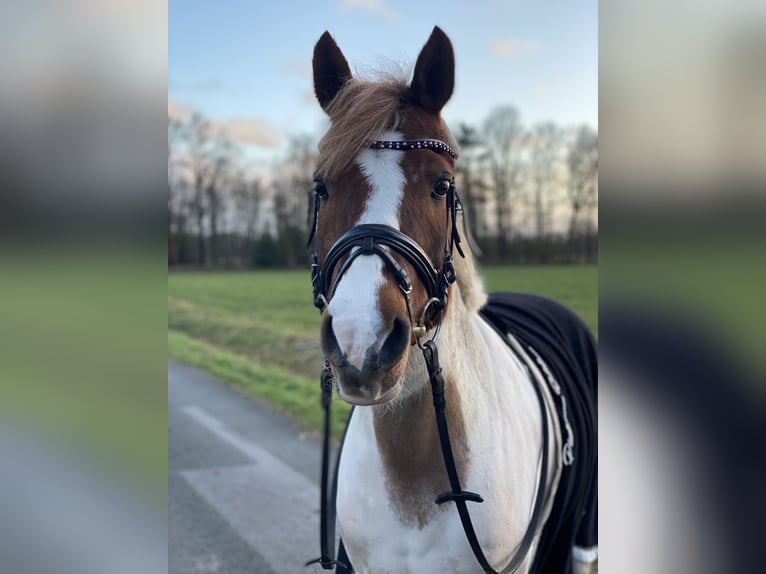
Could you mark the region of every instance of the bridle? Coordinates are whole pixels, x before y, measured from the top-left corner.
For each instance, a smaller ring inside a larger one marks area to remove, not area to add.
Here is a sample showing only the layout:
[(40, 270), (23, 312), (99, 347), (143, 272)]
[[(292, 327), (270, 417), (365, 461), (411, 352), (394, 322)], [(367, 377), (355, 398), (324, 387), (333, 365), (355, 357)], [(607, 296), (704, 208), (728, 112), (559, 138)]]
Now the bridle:
[[(455, 248), (465, 258), (457, 225), (457, 213), (464, 213), (454, 182), (450, 181), (446, 195), (446, 229), (452, 228), (446, 239), (442, 264), (437, 267), (415, 240), (393, 227), (379, 224), (360, 224), (347, 231), (332, 246), (320, 266), (316, 246), (312, 255), (311, 276), (315, 306), (321, 311), (326, 307), (337, 284), (356, 258), (363, 255), (378, 255), (392, 275), (405, 299), (413, 337), (423, 353), (430, 381), (441, 450), (450, 483), (451, 490), (436, 496), (435, 503), (455, 502), (466, 537), (477, 560), (486, 573), (497, 574), (485, 557), (473, 527), (466, 502), (483, 502), (481, 495), (461, 489), (448, 432), (444, 384), (436, 343), (450, 286), (457, 280), (452, 256)], [(325, 412), (321, 485), (320, 532), (321, 557), (306, 564), (319, 563), (324, 569), (341, 568), (348, 572), (354, 572), (341, 558), (334, 560), (335, 532), (335, 504), (337, 492), (337, 476), (343, 441), (338, 452), (333, 483), (329, 486), (329, 458), (330, 408), (334, 379), (329, 363), (326, 359), (321, 377), (322, 405)], [(547, 416), (540, 391), (536, 388), (543, 418), (543, 453), (536, 497), (532, 517), (518, 551), (503, 574), (515, 572), (524, 560), (532, 544), (542, 510), (544, 485), (547, 481), (547, 455), (548, 449)], [(448, 144), (434, 139), (400, 141), (373, 141), (369, 148), (381, 150), (429, 150), (447, 154), (456, 159), (456, 153)], [(392, 256), (392, 252), (400, 256), (414, 268), (428, 295), (427, 303), (414, 321), (411, 303), (412, 283), (407, 272)], [(322, 178), (315, 178), (313, 218), (307, 244), (311, 244), (316, 234), (322, 202), (328, 200), (328, 191)], [(436, 328), (428, 341), (422, 340), (431, 326)]]
[[(318, 250), (314, 250), (311, 263), (314, 304), (321, 311), (326, 307), (335, 287), (356, 258), (362, 255), (378, 255), (392, 275), (404, 297), (413, 335), (418, 342), (424, 335), (430, 325), (439, 327), (441, 323), (440, 316), (446, 306), (449, 288), (456, 278), (452, 255), (455, 248), (461, 256), (465, 257), (456, 223), (457, 212), (462, 213), (463, 209), (455, 188), (454, 181), (450, 181), (449, 189), (444, 196), (446, 207), (446, 229), (452, 224), (452, 231), (446, 239), (442, 264), (437, 266), (415, 240), (393, 227), (379, 224), (363, 224), (355, 226), (339, 238), (329, 250), (320, 267), (318, 260)], [(450, 155), (454, 160), (457, 156), (453, 149), (447, 144), (438, 140), (424, 139), (420, 140), (390, 141), (375, 140), (371, 144), (370, 149), (413, 150), (429, 150)], [(392, 252), (398, 254), (413, 267), (424, 286), (428, 296), (426, 304), (416, 320), (413, 315), (411, 301), (412, 283), (407, 272), (392, 256)], [(314, 183), (314, 203), (313, 218), (308, 239), (309, 246), (316, 234), (322, 202), (328, 200), (328, 192), (323, 180), (317, 176)], [(341, 264), (333, 281), (333, 276), (337, 266), (345, 256), (345, 261)]]

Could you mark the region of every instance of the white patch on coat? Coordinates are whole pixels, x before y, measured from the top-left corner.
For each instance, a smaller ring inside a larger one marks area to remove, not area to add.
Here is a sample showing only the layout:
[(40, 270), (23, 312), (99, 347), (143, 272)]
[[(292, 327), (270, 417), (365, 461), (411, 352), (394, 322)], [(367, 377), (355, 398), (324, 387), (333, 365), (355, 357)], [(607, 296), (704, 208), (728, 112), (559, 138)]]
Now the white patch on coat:
[[(384, 264), (378, 255), (362, 256), (356, 258), (339, 282), (328, 307), (329, 312), (333, 319), (332, 325), (341, 351), (347, 354), (348, 362), (360, 370), (363, 365), (368, 349), (376, 345), (386, 335), (384, 322), (378, 306), (378, 294), (384, 282)], [(371, 189), (365, 208), (357, 224), (384, 224), (399, 229), (399, 212), (406, 179), (400, 164), (405, 152), (393, 150), (366, 150), (360, 156), (357, 162)], [(380, 137), (386, 140), (403, 140), (402, 134), (395, 132), (387, 132)]]
[[(359, 167), (371, 188), (371, 192), (364, 211), (359, 220), (358, 224), (384, 224), (399, 229), (399, 212), (404, 193), (406, 179), (401, 164), (405, 152), (394, 150), (376, 150), (368, 149), (361, 154), (358, 160)], [(395, 132), (387, 132), (380, 138), (387, 141), (399, 141), (404, 140), (402, 134)]]
[[(455, 293), (439, 339), (439, 349), (445, 376), (458, 383), (470, 457), (461, 482), (464, 488), (480, 493), (488, 503), (470, 505), (472, 520), (488, 560), (499, 570), (511, 559), (524, 533), (532, 511), (537, 485), (536, 471), (541, 458), (541, 414), (526, 366), (520, 363), (494, 331), (475, 314), (467, 312), (461, 297)], [(378, 449), (373, 419), (375, 407), (357, 407), (347, 433), (340, 465), (337, 506), (338, 526), (355, 569), (362, 574), (377, 572), (425, 572), (476, 573), (479, 569), (453, 505), (445, 505), (444, 511), (438, 511), (422, 529), (405, 525), (399, 519), (385, 485), (386, 475)], [(555, 456), (561, 444), (560, 430), (553, 420), (551, 431), (549, 489), (557, 483), (561, 467)], [(408, 365), (404, 387), (417, 387), (427, 382), (420, 364)], [(521, 574), (528, 572), (533, 558), (532, 550), (517, 572)], [(549, 512), (553, 491), (549, 490), (544, 517)], [(423, 362), (419, 353), (411, 353), (410, 362)], [(545, 391), (547, 406), (553, 404)]]

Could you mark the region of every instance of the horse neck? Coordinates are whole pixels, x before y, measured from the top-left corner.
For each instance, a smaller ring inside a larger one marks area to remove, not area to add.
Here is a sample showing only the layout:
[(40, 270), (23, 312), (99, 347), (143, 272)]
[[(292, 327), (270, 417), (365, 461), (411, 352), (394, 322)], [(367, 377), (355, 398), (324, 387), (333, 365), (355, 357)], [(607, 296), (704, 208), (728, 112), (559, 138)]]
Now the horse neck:
[[(437, 343), (440, 361), (445, 377), (445, 385), (447, 396), (460, 394), (457, 383), (463, 373), (477, 373), (486, 367), (486, 355), (483, 342), (477, 329), (478, 313), (488, 299), (482, 282), (477, 273), (472, 253), (467, 248), (465, 257), (456, 256), (454, 263), (457, 280), (450, 290), (448, 305), (443, 318), (441, 330)], [(430, 398), (429, 381), (423, 357), (418, 348), (412, 347), (405, 374), (404, 387), (401, 397), (392, 404), (378, 409), (378, 415), (387, 415), (392, 411), (432, 409)], [(465, 237), (462, 221), (458, 221), (459, 232)], [(453, 396), (453, 400), (459, 400), (460, 396)]]
[[(385, 465), (390, 472), (406, 477), (407, 483), (422, 482), (425, 476), (431, 475), (430, 482), (442, 483), (446, 478), (442, 461), (428, 375), (423, 357), (418, 348), (413, 346), (404, 376), (402, 396), (390, 404), (374, 407), (374, 426), (377, 444)], [(452, 445), (459, 471), (464, 471), (467, 449), (465, 420), (472, 418), (470, 395), (478, 391), (473, 382), (464, 380), (466, 373), (480, 373), (482, 358), (485, 354), (477, 327), (477, 311), (468, 307), (457, 284), (450, 293), (450, 303), (445, 314), (437, 343), (440, 361), (445, 381), (446, 413)]]
[[(405, 525), (421, 528), (433, 518), (439, 507), (433, 504), (434, 497), (450, 488), (441, 452), (429, 381), (424, 359), (418, 348), (413, 346), (404, 377), (404, 389), (399, 397), (390, 403), (372, 407), (372, 439), (377, 449), (385, 475), (385, 482), (392, 507)], [(465, 476), (468, 468), (468, 444), (465, 421), (470, 402), (465, 397), (455, 370), (460, 362), (467, 360), (465, 347), (459, 348), (457, 342), (463, 336), (463, 342), (479, 338), (475, 328), (471, 329), (472, 318), (465, 310), (465, 306), (455, 298), (450, 300), (449, 312), (445, 316), (438, 342), (440, 360), (445, 380), (446, 412), (452, 449), (459, 476)]]

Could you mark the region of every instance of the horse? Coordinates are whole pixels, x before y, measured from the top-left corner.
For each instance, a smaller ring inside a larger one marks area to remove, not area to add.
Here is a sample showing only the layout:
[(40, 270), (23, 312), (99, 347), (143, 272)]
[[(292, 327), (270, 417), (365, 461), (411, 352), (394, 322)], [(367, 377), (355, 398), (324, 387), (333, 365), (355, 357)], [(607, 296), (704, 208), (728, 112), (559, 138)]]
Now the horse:
[(314, 92), (331, 123), (320, 143), (315, 178), (315, 208), (309, 243), (314, 243), (312, 274), (315, 302), (321, 313), (321, 345), (326, 359), (323, 380), (329, 400), (332, 385), (341, 399), (353, 405), (336, 471), (336, 512), (341, 545), (337, 560), (323, 548), (322, 566), (340, 572), (379, 573), (570, 572), (573, 545), (582, 521), (595, 503), (595, 470), (590, 463), (574, 517), (557, 520), (555, 531), (545, 538), (546, 525), (554, 513), (572, 448), (593, 448), (593, 436), (571, 436), (571, 420), (560, 420), (563, 381), (555, 381), (545, 360), (500, 323), (487, 320), (488, 300), (470, 249), (461, 242), (465, 233), (455, 181), (458, 147), (440, 114), (454, 89), (455, 59), (451, 41), (437, 26), (418, 55), (411, 80), (391, 74), (374, 79), (355, 78), (334, 38), (326, 31), (316, 43), (313, 56)]

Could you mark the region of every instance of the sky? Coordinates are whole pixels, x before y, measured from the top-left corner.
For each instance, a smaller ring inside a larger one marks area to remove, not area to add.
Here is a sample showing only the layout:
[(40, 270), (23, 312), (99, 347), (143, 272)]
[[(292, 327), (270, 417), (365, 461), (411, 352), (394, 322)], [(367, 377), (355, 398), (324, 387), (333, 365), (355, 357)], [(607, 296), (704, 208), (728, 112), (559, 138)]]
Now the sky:
[(441, 114), (453, 129), (462, 121), (479, 127), (493, 107), (509, 104), (516, 105), (526, 126), (550, 119), (565, 127), (585, 123), (598, 128), (598, 9), (596, 0), (419, 0), (342, 0), (322, 1), (170, 0), (168, 7), (168, 106), (170, 114), (200, 112), (219, 126), (254, 157), (264, 161), (280, 156), (292, 135), (307, 134), (317, 137), (327, 128), (326, 118), (313, 95), (311, 61), (314, 45), (325, 29), (331, 32), (355, 72), (368, 71), (386, 60), (405, 64), (410, 70), (435, 24), (441, 27), (452, 41), (456, 56), (455, 92)]

